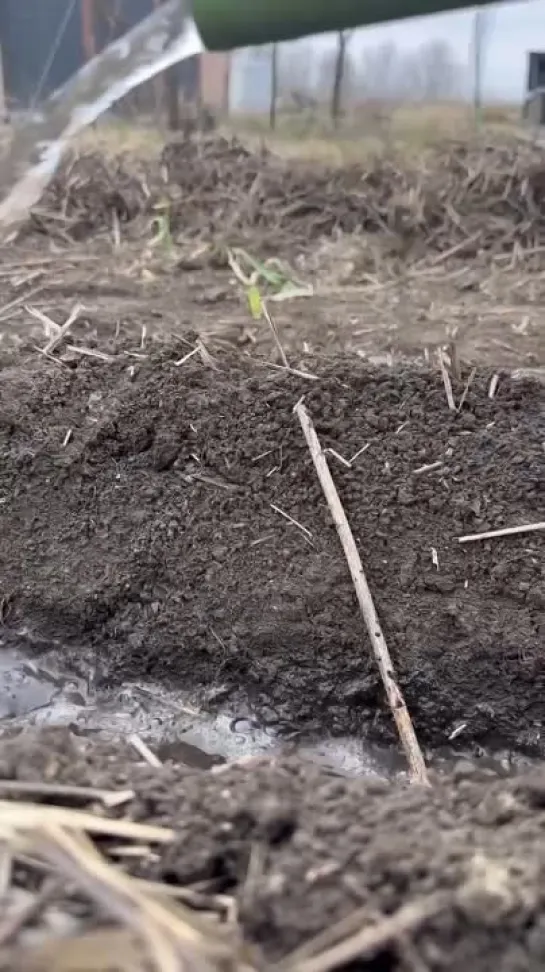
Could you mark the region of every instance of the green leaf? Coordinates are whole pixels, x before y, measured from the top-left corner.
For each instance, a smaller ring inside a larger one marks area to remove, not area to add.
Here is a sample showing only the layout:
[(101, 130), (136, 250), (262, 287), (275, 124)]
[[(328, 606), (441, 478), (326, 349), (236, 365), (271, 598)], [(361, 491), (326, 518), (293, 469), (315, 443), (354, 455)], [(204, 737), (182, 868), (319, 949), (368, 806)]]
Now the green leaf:
[(247, 296), (250, 312), (254, 320), (259, 320), (262, 316), (263, 311), (262, 306), (262, 301), (260, 292), (257, 286), (251, 285), (247, 291)]

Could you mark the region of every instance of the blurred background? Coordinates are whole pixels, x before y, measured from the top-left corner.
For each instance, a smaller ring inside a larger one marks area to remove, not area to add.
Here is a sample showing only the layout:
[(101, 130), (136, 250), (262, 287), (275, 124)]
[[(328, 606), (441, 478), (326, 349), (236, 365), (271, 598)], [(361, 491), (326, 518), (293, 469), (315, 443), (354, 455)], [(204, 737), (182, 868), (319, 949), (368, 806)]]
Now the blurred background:
[[(543, 121), (542, 99), (545, 88), (545, 0), (534, 0), (422, 18), (294, 42), (236, 51), (231, 54), (208, 53), (180, 64), (132, 94), (116, 110), (116, 115), (163, 120), (170, 129), (182, 128), (196, 114), (204, 126), (221, 121), (255, 132), (271, 129), (288, 140), (342, 131), (353, 137), (408, 138), (420, 142), (474, 123), (509, 126), (526, 119), (538, 125)], [(0, 6), (1, 90), (2, 108), (5, 118), (30, 109), (70, 77), (85, 61), (152, 11), (162, 0), (50, 0), (44, 5), (30, 0), (4, 0)]]

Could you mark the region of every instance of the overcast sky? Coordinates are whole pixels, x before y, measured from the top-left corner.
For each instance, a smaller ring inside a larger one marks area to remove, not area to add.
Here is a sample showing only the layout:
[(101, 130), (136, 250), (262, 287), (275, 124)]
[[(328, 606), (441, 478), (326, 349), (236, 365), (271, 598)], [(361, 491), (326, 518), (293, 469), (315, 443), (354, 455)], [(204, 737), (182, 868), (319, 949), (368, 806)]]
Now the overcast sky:
[[(545, 0), (524, 0), (516, 3), (503, 3), (487, 8), (488, 36), (486, 47), (484, 77), (486, 97), (498, 100), (520, 100), (526, 83), (526, 53), (530, 50), (545, 50)], [(474, 10), (466, 10), (460, 12), (421, 18), (369, 28), (358, 32), (358, 44), (375, 46), (386, 41), (394, 41), (398, 46), (414, 49), (426, 41), (438, 39), (448, 41), (462, 63), (469, 63)], [(468, 89), (471, 84), (471, 74), (468, 66)]]

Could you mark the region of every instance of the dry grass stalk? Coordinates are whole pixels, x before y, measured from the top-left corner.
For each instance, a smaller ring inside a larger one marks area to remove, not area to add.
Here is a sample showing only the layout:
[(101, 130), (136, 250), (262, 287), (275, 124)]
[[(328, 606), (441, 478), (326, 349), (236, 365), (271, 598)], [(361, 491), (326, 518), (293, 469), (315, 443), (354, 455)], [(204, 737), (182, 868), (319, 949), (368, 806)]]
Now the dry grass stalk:
[(77, 319), (84, 308), (82, 304), (76, 304), (68, 317), (63, 324), (57, 327), (57, 333), (51, 336), (45, 347), (42, 349), (44, 354), (52, 354), (55, 349), (56, 349)]
[(146, 949), (156, 968), (164, 972), (179, 972), (181, 966), (211, 972), (215, 961), (230, 958), (229, 944), (211, 936), (209, 926), (200, 927), (197, 917), (180, 903), (175, 912), (172, 906), (166, 907), (157, 897), (144, 894), (141, 888), (128, 876), (114, 869), (93, 846), (55, 825), (35, 831), (32, 837), (41, 857), (60, 871), (64, 877), (85, 892), (102, 910), (106, 908), (115, 919), (130, 928), (137, 937), (145, 943)]
[[(189, 889), (175, 888), (133, 878), (110, 862), (124, 856), (153, 857), (149, 844), (172, 839), (173, 831), (104, 817), (62, 807), (0, 801), (0, 834), (12, 857), (45, 877), (38, 894), (24, 897), (22, 905), (0, 923), (0, 964), (7, 960), (10, 968), (20, 970), (95, 970), (103, 972), (114, 964), (116, 968), (141, 969), (152, 967), (160, 972), (217, 972), (228, 967), (243, 967), (244, 963), (236, 960), (241, 947), (233, 902), (227, 897), (199, 895)], [(100, 919), (119, 924), (120, 928), (100, 928), (90, 934), (77, 936), (68, 942), (47, 942), (30, 950), (16, 945), (19, 934), (26, 924), (37, 919), (55, 897), (55, 907), (75, 890), (94, 903)], [(129, 843), (109, 850), (110, 859), (104, 856), (88, 837), (89, 833), (123, 838)], [(62, 797), (95, 799), (107, 792), (90, 788), (66, 787), (59, 784), (55, 791)], [(39, 796), (51, 796), (57, 784), (36, 784)], [(140, 945), (144, 947), (145, 959), (134, 964)], [(100, 943), (104, 937), (110, 947), (101, 951)], [(15, 950), (8, 953), (5, 946), (15, 942)], [(8, 884), (14, 873), (10, 867), (6, 873)]]
[(270, 507), (287, 521), (293, 525), (302, 532), (305, 537), (311, 540), (312, 538), (312, 533), (298, 521), (292, 517), (290, 515), (275, 504), (270, 502)]
[(428, 472), (434, 471), (444, 466), (444, 463), (441, 459), (432, 463), (421, 466), (412, 471), (414, 476), (419, 476), (424, 474)]
[(78, 346), (71, 344), (66, 344), (66, 351), (83, 356), (92, 358), (103, 361), (107, 363), (111, 363), (115, 361), (116, 357), (115, 355), (108, 354), (99, 350), (82, 346)]
[(157, 757), (142, 739), (136, 734), (131, 734), (127, 740), (140, 755), (148, 765), (157, 768), (162, 766), (161, 760)]
[(273, 339), (279, 353), (283, 367), (289, 370), (290, 366), (286, 354), (279, 336), (278, 330), (275, 322), (266, 305), (266, 301), (262, 300), (261, 303), (261, 309), (272, 333)]
[(454, 399), (451, 381), (449, 373), (445, 363), (443, 351), (440, 347), (437, 352), (439, 364), (445, 390), (449, 410), (456, 411), (456, 407)]
[(503, 537), (541, 531), (545, 530), (545, 521), (488, 531), (480, 533), (467, 535), (457, 538), (459, 543), (466, 543), (470, 542)]
[(318, 376), (312, 373), (288, 366), (282, 365), (275, 362), (261, 362), (257, 361), (257, 364), (260, 364), (265, 367), (291, 374), (298, 377), (308, 380), (316, 381), (319, 380)]
[(394, 667), (373, 601), (359, 553), (325, 456), (310, 416), (302, 401), (296, 404), (294, 410), (301, 425), (319, 479), (340, 539), (350, 571), (360, 607), (385, 689), (387, 698), (408, 762), (412, 781), (424, 784), (429, 783), (425, 763), (406, 704), (394, 674)]
[(393, 243), (417, 241), (419, 260), (424, 242), (431, 263), (439, 269), (450, 261), (479, 259), (484, 252), (507, 262), (542, 253), (545, 227), (543, 216), (542, 150), (505, 135), (489, 137), (486, 144), (470, 138), (449, 139), (426, 153), (401, 153), (391, 148), (350, 167), (326, 165), (315, 158), (312, 164), (293, 165), (291, 160), (247, 148), (238, 141), (215, 134), (205, 138), (172, 143), (163, 148), (160, 159), (119, 151), (108, 157), (102, 150), (72, 156), (47, 192), (40, 210), (33, 216), (41, 232), (69, 237), (100, 232), (112, 239), (112, 219), (123, 223), (123, 236), (132, 235), (131, 223), (149, 226), (149, 216), (159, 201), (166, 202), (173, 226), (183, 226), (198, 244), (209, 236), (209, 226), (228, 226), (230, 239), (252, 245), (266, 236), (268, 244), (279, 252), (340, 232), (350, 234), (356, 230), (388, 237)]
[(492, 377), (489, 385), (488, 394), (488, 398), (492, 400), (495, 396), (499, 383), (499, 376), (496, 372)]
[[(149, 972), (149, 962), (142, 949), (141, 942), (129, 929), (115, 927), (97, 929), (65, 939), (47, 940), (35, 946), (13, 950), (5, 958), (12, 972), (112, 972), (113, 967), (116, 972)], [(4, 957), (0, 952), (0, 962)]]
[(0, 839), (10, 840), (18, 833), (50, 824), (79, 831), (143, 842), (168, 843), (174, 839), (174, 832), (166, 828), (136, 823), (126, 820), (108, 819), (89, 813), (64, 807), (40, 805), (22, 802), (0, 800)]
[(109, 807), (118, 807), (134, 798), (134, 791), (130, 790), (120, 791), (110, 791), (93, 787), (79, 786), (57, 783), (50, 783), (39, 781), (34, 782), (15, 780), (0, 780), (0, 794), (30, 795), (38, 798), (76, 800), (80, 802), (98, 801)]
[[(448, 899), (443, 894), (432, 894), (427, 897), (419, 899), (404, 905), (391, 915), (379, 919), (377, 923), (348, 935), (329, 947), (323, 948), (323, 942), (328, 934), (340, 938), (336, 926), (317, 938), (321, 947), (308, 957), (295, 960), (289, 957), (268, 972), (329, 972), (347, 965), (357, 959), (363, 960), (370, 959), (386, 947), (398, 942), (405, 936), (421, 927), (428, 919), (444, 910)], [(304, 948), (309, 952), (313, 943), (308, 943)]]
[(27, 302), (29, 298), (33, 297), (43, 290), (42, 285), (35, 287), (28, 291), (23, 295), (12, 300), (0, 308), (0, 321), (5, 320), (10, 314), (13, 308), (23, 305)]
[(195, 355), (200, 352), (200, 348), (197, 346), (173, 363), (175, 367), (180, 367)]
[(463, 390), (459, 403), (457, 407), (457, 411), (460, 412), (462, 409), (465, 402), (471, 385), (476, 375), (477, 370), (474, 366), (471, 371), (468, 377)]
[(17, 911), (0, 922), (0, 949), (11, 943), (26, 924), (36, 919), (48, 904), (52, 897), (59, 887), (58, 882), (50, 878), (45, 880), (37, 895), (25, 901)]

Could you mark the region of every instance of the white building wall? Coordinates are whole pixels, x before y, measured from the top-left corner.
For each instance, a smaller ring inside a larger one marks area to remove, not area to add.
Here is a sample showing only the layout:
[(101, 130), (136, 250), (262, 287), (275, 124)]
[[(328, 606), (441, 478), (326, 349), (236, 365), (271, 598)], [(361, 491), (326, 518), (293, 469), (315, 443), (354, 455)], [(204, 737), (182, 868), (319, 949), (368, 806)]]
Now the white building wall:
[(271, 95), (271, 46), (240, 50), (233, 53), (231, 63), (229, 85), (229, 111), (235, 113), (263, 113), (269, 110)]

